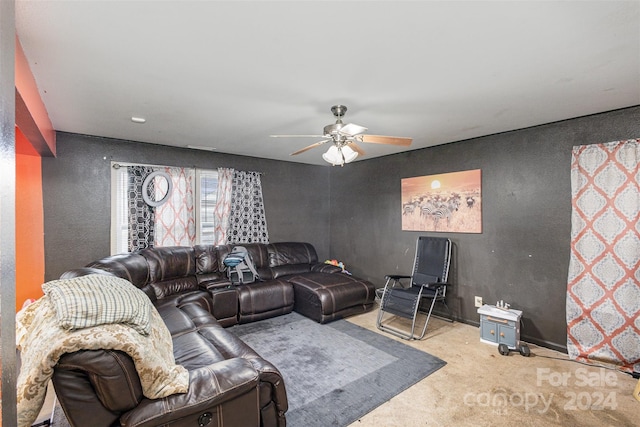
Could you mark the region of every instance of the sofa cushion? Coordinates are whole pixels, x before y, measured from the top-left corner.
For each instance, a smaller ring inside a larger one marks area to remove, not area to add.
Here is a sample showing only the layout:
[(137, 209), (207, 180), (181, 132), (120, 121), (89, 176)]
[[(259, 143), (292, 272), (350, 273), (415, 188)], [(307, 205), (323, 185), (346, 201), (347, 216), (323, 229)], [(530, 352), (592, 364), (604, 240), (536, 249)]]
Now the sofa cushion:
[(111, 275), (91, 274), (70, 279), (50, 281), (42, 285), (43, 292), (50, 298), (59, 324), (62, 328), (71, 331), (106, 324), (121, 323), (130, 326), (141, 334), (148, 335), (150, 331), (150, 315), (151, 303), (146, 294), (125, 280)]
[(199, 290), (198, 282), (194, 274), (191, 276), (176, 278), (164, 281), (152, 283), (148, 285), (154, 292), (157, 299), (161, 299), (176, 295), (184, 294), (190, 292)]
[(212, 245), (194, 245), (195, 269), (195, 273), (199, 275), (204, 275), (214, 273), (219, 273), (221, 269), (218, 263), (218, 252), (216, 247)]
[(268, 244), (266, 248), (268, 253), (269, 261), (269, 266), (273, 268), (278, 266), (296, 264), (314, 264), (318, 262), (318, 258), (315, 249), (312, 244), (301, 242), (281, 242)]
[(177, 363), (189, 370), (200, 368), (217, 362), (235, 357), (256, 358), (260, 356), (241, 340), (227, 330), (224, 329), (210, 313), (199, 305), (194, 303), (186, 303), (179, 306), (167, 304), (156, 307), (163, 319), (172, 337), (174, 346), (174, 355)]
[(194, 249), (191, 247), (159, 247), (141, 250), (139, 254), (143, 256), (147, 261), (149, 268), (149, 282), (154, 283), (162, 282), (175, 278), (191, 276), (195, 275), (195, 262)]

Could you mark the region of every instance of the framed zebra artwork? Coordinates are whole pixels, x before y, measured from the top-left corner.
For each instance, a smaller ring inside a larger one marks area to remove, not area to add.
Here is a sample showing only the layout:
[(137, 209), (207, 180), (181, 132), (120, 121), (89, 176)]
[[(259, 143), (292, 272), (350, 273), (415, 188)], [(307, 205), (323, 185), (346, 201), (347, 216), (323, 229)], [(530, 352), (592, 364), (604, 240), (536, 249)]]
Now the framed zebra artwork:
[(471, 233), (482, 233), (482, 205), (481, 182), (481, 169), (472, 170), (408, 178), (401, 179), (402, 221), (402, 231), (425, 231)]

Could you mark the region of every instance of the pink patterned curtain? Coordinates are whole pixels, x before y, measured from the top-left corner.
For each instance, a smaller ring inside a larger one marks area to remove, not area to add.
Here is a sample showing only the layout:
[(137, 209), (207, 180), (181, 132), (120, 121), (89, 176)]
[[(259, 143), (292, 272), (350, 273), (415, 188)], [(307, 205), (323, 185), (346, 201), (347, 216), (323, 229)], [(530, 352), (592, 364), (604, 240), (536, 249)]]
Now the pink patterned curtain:
[(631, 140), (573, 147), (571, 168), (572, 208), (571, 255), (569, 269), (566, 308), (568, 340), (567, 344), (569, 357), (583, 362), (611, 364), (626, 372), (640, 371), (640, 140)]
[(196, 243), (195, 209), (194, 189), (195, 173), (194, 169), (190, 168), (166, 167), (161, 169), (168, 174), (171, 178), (173, 188), (169, 198), (166, 202), (156, 208), (156, 212), (155, 219), (156, 223), (155, 230), (155, 246), (192, 246)]
[(233, 184), (234, 168), (218, 168), (218, 177), (217, 200), (214, 212), (214, 244), (218, 245), (227, 244), (227, 232), (231, 210), (232, 188)]

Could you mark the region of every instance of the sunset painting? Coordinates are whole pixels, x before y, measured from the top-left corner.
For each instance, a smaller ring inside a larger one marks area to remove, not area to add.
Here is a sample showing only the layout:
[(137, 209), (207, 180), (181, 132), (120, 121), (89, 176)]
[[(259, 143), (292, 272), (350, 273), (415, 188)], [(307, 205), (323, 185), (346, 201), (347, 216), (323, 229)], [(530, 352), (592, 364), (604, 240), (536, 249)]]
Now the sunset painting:
[(482, 233), (481, 169), (408, 178), (402, 179), (401, 184), (402, 214), (402, 231), (425, 231), (475, 233)]

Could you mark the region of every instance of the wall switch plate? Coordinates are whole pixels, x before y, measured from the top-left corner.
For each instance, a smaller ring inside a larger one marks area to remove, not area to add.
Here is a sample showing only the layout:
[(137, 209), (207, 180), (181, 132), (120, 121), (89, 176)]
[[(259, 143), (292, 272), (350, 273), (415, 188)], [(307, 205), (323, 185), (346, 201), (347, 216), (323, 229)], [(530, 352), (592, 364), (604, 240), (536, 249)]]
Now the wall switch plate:
[(481, 296), (475, 296), (474, 299), (475, 307), (482, 307), (483, 305), (483, 300)]

